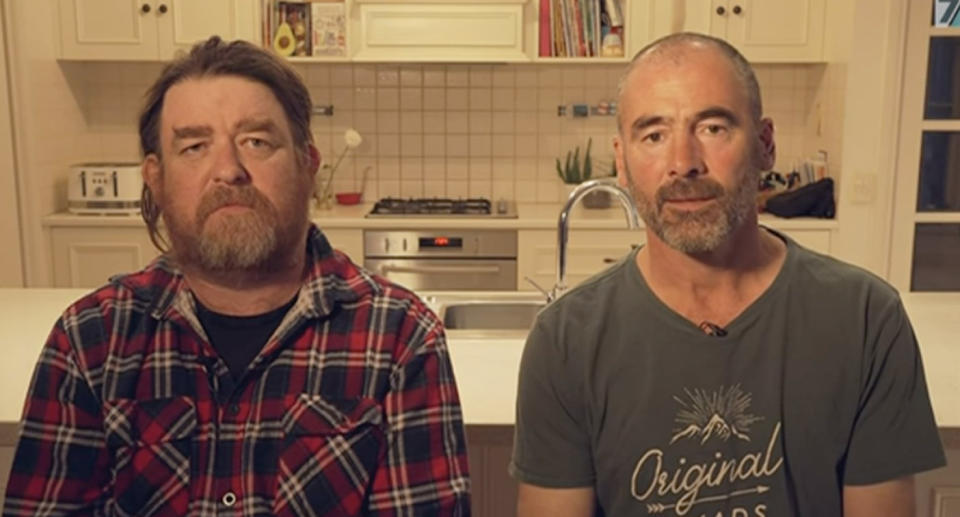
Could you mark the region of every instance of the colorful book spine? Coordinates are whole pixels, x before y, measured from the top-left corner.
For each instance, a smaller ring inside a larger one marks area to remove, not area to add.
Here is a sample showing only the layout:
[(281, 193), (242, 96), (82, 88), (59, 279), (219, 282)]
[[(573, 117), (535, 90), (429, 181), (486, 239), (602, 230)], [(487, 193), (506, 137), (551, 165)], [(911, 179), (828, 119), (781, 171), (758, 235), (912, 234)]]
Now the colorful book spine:
[(544, 57), (552, 55), (551, 41), (552, 37), (552, 30), (550, 6), (550, 0), (540, 0), (539, 15), (539, 56)]

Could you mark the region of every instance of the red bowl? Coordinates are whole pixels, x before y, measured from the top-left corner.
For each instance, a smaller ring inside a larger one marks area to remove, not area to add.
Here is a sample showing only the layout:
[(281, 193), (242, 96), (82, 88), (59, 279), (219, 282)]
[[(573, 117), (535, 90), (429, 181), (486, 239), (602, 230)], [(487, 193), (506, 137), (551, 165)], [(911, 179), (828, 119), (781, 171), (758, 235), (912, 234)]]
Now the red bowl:
[(355, 205), (361, 202), (362, 193), (358, 192), (345, 192), (343, 193), (336, 193), (335, 196), (338, 204), (343, 205)]

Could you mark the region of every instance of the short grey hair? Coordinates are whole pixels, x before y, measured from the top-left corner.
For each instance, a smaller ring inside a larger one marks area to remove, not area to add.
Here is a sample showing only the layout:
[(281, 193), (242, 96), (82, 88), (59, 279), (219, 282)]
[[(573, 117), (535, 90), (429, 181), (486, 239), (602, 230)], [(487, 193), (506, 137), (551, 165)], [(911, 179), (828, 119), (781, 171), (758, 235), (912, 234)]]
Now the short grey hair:
[[(733, 66), (736, 75), (745, 88), (752, 117), (756, 123), (761, 120), (763, 112), (759, 85), (753, 68), (743, 55), (731, 44), (721, 39), (704, 34), (689, 32), (682, 32), (668, 35), (658, 39), (642, 48), (632, 59), (621, 75), (617, 87), (618, 105), (624, 93), (629, 75), (644, 57), (662, 54), (668, 55), (672, 53), (678, 56), (688, 49), (691, 44), (701, 44), (711, 46), (721, 52)], [(622, 131), (622, 122), (619, 109), (617, 113), (618, 131)]]

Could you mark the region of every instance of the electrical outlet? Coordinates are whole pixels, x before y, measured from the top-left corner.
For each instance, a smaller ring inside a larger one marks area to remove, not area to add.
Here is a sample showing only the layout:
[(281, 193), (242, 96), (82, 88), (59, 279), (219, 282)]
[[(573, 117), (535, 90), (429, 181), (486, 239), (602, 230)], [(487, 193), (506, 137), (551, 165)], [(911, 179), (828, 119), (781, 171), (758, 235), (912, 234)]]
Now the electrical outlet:
[(851, 202), (858, 204), (869, 204), (874, 202), (876, 198), (877, 182), (877, 174), (856, 174), (852, 179), (852, 187)]

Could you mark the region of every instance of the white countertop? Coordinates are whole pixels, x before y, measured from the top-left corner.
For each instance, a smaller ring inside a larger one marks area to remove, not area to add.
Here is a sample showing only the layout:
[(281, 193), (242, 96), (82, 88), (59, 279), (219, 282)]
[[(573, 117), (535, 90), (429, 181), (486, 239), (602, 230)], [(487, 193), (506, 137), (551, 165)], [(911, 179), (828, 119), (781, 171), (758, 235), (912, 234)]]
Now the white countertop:
[[(387, 217), (369, 218), (365, 217), (373, 205), (363, 204), (348, 206), (334, 205), (331, 209), (311, 211), (311, 219), (322, 229), (421, 229), (425, 227), (452, 229), (470, 228), (481, 229), (556, 229), (562, 204), (517, 204), (517, 218), (447, 217)], [(67, 213), (58, 213), (43, 217), (43, 225), (47, 227), (135, 227), (144, 225), (139, 215), (123, 216), (78, 215)], [(622, 208), (588, 209), (581, 205), (574, 208), (570, 218), (571, 228), (590, 229), (626, 229), (626, 218)], [(768, 214), (761, 214), (760, 223), (776, 229), (787, 230), (809, 229), (814, 230), (834, 229), (838, 227), (838, 221), (831, 219), (803, 218), (784, 219)]]
[[(465, 422), (470, 425), (512, 425), (514, 418), (516, 383), (524, 337), (523, 332), (470, 332), (453, 330), (448, 332), (449, 347), (461, 398)], [(82, 289), (0, 289), (0, 339), (6, 351), (0, 365), (0, 424), (18, 422), (23, 403), (35, 363), (52, 325), (66, 306), (89, 291)], [(941, 428), (960, 428), (960, 316), (960, 294), (935, 293), (925, 294), (906, 293), (903, 297), (921, 347), (931, 397), (938, 424)]]

